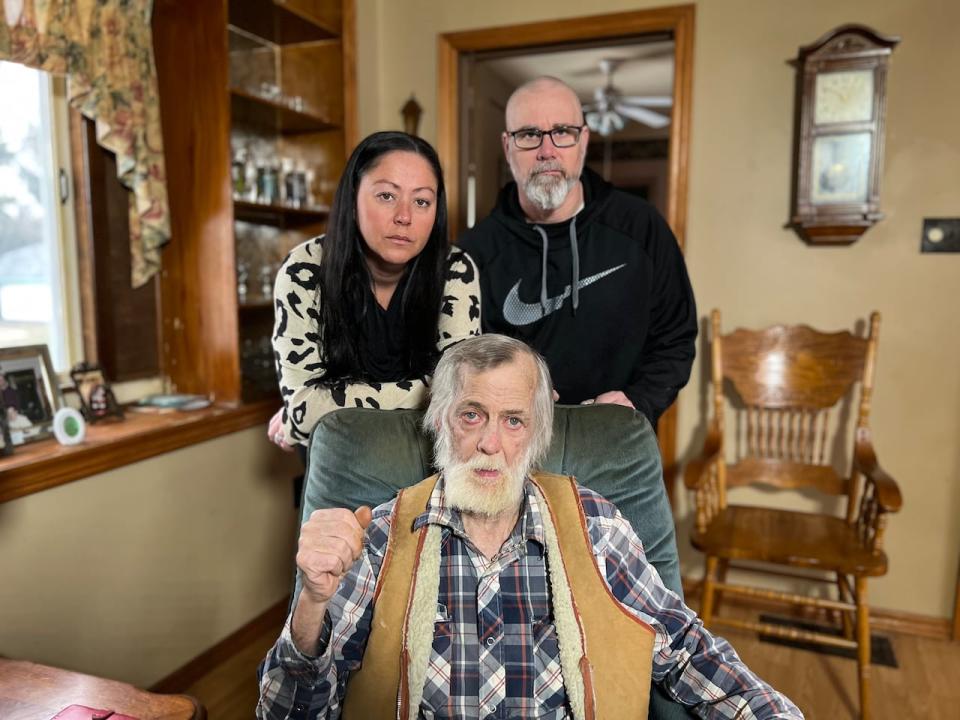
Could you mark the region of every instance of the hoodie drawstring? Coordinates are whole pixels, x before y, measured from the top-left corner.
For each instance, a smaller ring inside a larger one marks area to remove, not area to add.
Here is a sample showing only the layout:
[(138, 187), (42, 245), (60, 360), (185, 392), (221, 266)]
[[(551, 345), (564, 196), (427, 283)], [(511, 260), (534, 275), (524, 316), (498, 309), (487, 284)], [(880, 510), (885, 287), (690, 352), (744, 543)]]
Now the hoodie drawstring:
[(544, 315), (550, 311), (547, 307), (548, 296), (547, 291), (547, 257), (549, 245), (548, 237), (546, 231), (537, 224), (532, 227), (540, 234), (542, 242), (541, 284), (540, 295), (540, 302)]
[(575, 314), (579, 304), (579, 281), (580, 277), (579, 256), (576, 228), (576, 216), (571, 219), (569, 231), (572, 259), (572, 277), (571, 281), (572, 301), (573, 310)]
[[(580, 265), (578, 243), (576, 231), (576, 216), (570, 221), (569, 232), (572, 259), (572, 275), (570, 288), (572, 296), (572, 306), (575, 313), (579, 305), (579, 293)], [(538, 225), (532, 225), (533, 229), (541, 236), (542, 245), (540, 302), (544, 315), (553, 309), (548, 307), (547, 274), (547, 259), (549, 247), (548, 235), (544, 229)]]

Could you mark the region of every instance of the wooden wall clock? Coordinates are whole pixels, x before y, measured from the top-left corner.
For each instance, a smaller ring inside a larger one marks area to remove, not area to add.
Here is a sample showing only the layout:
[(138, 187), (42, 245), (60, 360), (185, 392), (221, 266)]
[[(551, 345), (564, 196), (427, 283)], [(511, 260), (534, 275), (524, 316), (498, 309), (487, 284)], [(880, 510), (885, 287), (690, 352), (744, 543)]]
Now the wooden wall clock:
[(810, 244), (851, 244), (884, 216), (880, 211), (880, 178), (882, 170), (887, 69), (890, 55), (900, 38), (882, 35), (863, 25), (844, 25), (829, 32), (812, 44), (800, 48), (797, 60), (797, 125), (792, 226)]

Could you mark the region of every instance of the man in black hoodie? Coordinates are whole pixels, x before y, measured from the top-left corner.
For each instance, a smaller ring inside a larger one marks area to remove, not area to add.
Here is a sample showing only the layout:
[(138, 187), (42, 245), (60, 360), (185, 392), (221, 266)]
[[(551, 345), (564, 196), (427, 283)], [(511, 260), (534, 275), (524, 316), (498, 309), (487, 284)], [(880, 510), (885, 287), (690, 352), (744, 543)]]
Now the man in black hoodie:
[(510, 335), (526, 341), (547, 359), (561, 403), (613, 403), (634, 407), (655, 424), (688, 380), (695, 353), (697, 319), (694, 299), (681, 252), (667, 223), (651, 205), (610, 185), (584, 165), (589, 132), (577, 94), (559, 79), (544, 77), (526, 83), (512, 94), (506, 106), (506, 130), (502, 135), (503, 148), (515, 181), (502, 188), (493, 212), (465, 234), (459, 245), (476, 261), (481, 278), (483, 331)]

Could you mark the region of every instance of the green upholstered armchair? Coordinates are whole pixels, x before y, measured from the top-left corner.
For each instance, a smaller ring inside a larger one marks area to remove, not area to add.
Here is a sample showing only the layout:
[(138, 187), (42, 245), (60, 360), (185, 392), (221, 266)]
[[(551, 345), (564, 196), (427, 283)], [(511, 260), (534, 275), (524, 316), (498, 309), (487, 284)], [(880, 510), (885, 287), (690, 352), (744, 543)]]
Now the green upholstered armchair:
[[(553, 440), (542, 470), (576, 477), (580, 483), (608, 498), (630, 522), (641, 539), (649, 561), (655, 566), (666, 586), (683, 597), (673, 520), (662, 477), (660, 456), (654, 431), (641, 413), (616, 405), (557, 406), (555, 414)], [(390, 500), (399, 489), (414, 484), (433, 473), (431, 441), (420, 431), (421, 411), (409, 410), (384, 411), (351, 407), (328, 414), (317, 425), (311, 438), (301, 510), (304, 522), (316, 508), (376, 506)], [(652, 693), (649, 717), (661, 720), (687, 718), (684, 708), (656, 690)]]

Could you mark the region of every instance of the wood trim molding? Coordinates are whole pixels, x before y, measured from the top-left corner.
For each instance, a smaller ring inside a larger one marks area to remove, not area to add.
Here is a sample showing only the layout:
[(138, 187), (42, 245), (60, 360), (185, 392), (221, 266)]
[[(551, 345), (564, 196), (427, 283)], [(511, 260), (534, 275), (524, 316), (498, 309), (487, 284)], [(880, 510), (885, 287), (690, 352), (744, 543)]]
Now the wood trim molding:
[(271, 629), (283, 624), (288, 611), (289, 598), (284, 598), (222, 640), (159, 681), (150, 688), (151, 693), (181, 693), (210, 671), (210, 669), (225, 662), (248, 646), (257, 638)]
[(357, 25), (355, 0), (342, 0), (342, 24), (341, 37), (343, 61), (343, 118), (345, 153), (348, 158), (358, 141), (357, 95), (356, 86), (356, 62), (357, 48), (356, 25)]
[(438, 42), (438, 106), (437, 149), (443, 169), (448, 211), (448, 225), (451, 236), (451, 241), (455, 241), (460, 224), (461, 210), (460, 206), (459, 143), (460, 110), (459, 105), (459, 57), (462, 52), (467, 52), (473, 49), (464, 43), (456, 44), (458, 35), (440, 35)]
[(77, 239), (78, 286), (79, 290), (83, 353), (86, 360), (93, 363), (99, 362), (97, 346), (97, 322), (95, 302), (95, 276), (91, 210), (92, 204), (91, 189), (87, 171), (89, 165), (88, 148), (85, 139), (84, 119), (79, 110), (72, 108), (69, 111), (69, 124), (75, 220)]
[[(667, 219), (681, 248), (685, 248), (689, 175), (689, 146), (691, 119), (695, 5), (689, 4), (654, 9), (522, 24), (443, 34), (438, 37), (438, 120), (437, 147), (444, 169), (451, 234), (455, 236), (464, 216), (464, 209), (460, 207), (460, 153), (459, 61), (462, 53), (519, 48), (631, 36), (657, 32), (670, 32), (674, 40), (674, 78), (672, 124), (669, 155)], [(677, 412), (675, 403), (660, 420), (658, 436), (668, 490), (672, 490), (676, 467), (676, 440)]]
[(960, 641), (960, 568), (958, 568), (958, 573), (955, 598), (955, 602), (953, 618), (952, 637), (953, 641)]
[(160, 284), (162, 374), (170, 378), (174, 391), (201, 394), (220, 402), (238, 402), (242, 396), (238, 344), (239, 330), (233, 212), (230, 172), (230, 99), (228, 91), (227, 3), (186, 0), (154, 0), (152, 29), (171, 221), (171, 241), (163, 250)]
[[(949, 640), (951, 636), (950, 619), (924, 615), (897, 610), (870, 607), (869, 612), (871, 629), (906, 635), (912, 635), (940, 640)], [(782, 609), (785, 605), (769, 600), (736, 596), (725, 596), (722, 602), (758, 610)], [(703, 580), (684, 577), (682, 583), (687, 604), (691, 605), (690, 598), (699, 598)]]
[(91, 425), (83, 445), (62, 446), (49, 439), (17, 447), (14, 455), (0, 459), (0, 503), (15, 499), (247, 428), (266, 423), (277, 408), (274, 400), (233, 407), (215, 406), (202, 410), (161, 414), (139, 414), (130, 412), (123, 422)]

